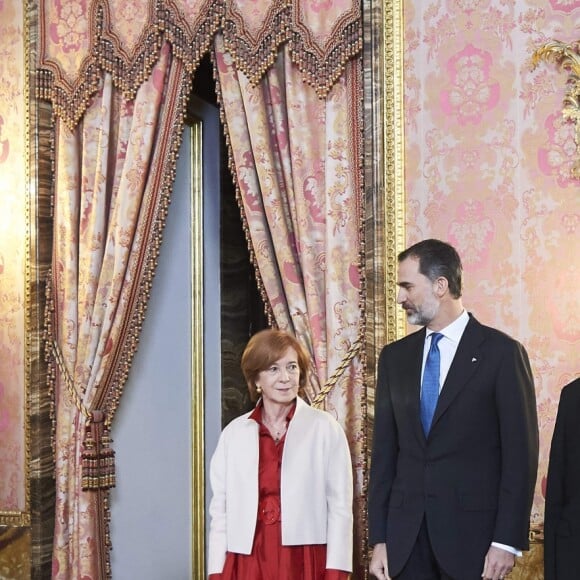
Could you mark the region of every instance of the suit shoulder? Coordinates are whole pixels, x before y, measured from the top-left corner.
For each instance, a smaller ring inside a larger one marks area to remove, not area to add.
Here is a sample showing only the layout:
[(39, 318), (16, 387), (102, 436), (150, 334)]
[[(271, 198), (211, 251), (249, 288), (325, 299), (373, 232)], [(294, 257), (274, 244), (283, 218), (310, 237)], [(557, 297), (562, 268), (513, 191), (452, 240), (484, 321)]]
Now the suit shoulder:
[(580, 376), (574, 380), (563, 387), (560, 395), (560, 399), (567, 402), (571, 400), (580, 400)]
[(494, 346), (508, 350), (516, 349), (525, 351), (525, 348), (522, 343), (505, 332), (496, 328), (478, 323), (481, 330), (487, 340), (493, 341)]
[(489, 337), (493, 338), (499, 341), (503, 341), (509, 343), (513, 343), (518, 341), (505, 332), (497, 328), (482, 324), (478, 323), (483, 332)]
[(382, 347), (381, 354), (396, 355), (396, 353), (403, 352), (420, 341), (425, 334), (425, 329), (423, 328), (406, 335), (406, 336), (387, 344)]

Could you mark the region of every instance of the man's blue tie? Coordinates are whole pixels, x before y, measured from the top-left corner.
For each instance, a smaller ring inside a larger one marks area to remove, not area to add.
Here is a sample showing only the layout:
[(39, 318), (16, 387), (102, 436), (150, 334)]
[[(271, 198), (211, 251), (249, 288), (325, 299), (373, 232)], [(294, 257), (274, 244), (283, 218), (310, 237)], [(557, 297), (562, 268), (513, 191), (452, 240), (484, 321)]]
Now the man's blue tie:
[(420, 413), (421, 421), (425, 435), (428, 436), (439, 395), (440, 365), (440, 354), (438, 344), (443, 335), (439, 333), (431, 333), (431, 343), (424, 369), (422, 386), (421, 390)]

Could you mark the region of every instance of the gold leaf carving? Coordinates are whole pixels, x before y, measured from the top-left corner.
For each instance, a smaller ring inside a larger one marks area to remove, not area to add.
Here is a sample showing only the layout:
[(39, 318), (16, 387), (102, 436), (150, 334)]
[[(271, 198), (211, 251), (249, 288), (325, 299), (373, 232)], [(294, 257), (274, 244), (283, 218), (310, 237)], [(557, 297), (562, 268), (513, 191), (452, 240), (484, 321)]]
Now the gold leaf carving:
[(580, 40), (570, 44), (563, 43), (557, 40), (551, 40), (536, 50), (532, 56), (532, 64), (535, 68), (541, 61), (554, 62), (562, 69), (568, 72), (567, 87), (565, 97), (563, 103), (563, 117), (572, 121), (575, 125), (575, 140), (577, 148), (577, 159), (572, 169), (572, 176), (577, 179), (580, 179)]

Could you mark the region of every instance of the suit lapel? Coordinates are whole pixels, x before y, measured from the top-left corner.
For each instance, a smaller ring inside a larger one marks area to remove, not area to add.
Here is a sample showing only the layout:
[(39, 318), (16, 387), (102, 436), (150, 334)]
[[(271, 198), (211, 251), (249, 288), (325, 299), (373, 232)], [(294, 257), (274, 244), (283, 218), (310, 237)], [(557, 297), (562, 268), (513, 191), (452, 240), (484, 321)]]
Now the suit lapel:
[(425, 437), (421, 423), (420, 416), (421, 371), (426, 329), (424, 328), (409, 337), (413, 339), (408, 349), (409, 357), (408, 361), (409, 363), (408, 368), (412, 369), (407, 375), (404, 389), (405, 391), (406, 403), (405, 407), (410, 410), (411, 420), (418, 439), (424, 446), (425, 442)]
[(485, 338), (480, 323), (470, 315), (470, 319), (467, 325), (460, 341), (458, 347), (442, 389), (435, 412), (432, 425), (432, 428), (475, 373), (482, 361), (481, 344)]

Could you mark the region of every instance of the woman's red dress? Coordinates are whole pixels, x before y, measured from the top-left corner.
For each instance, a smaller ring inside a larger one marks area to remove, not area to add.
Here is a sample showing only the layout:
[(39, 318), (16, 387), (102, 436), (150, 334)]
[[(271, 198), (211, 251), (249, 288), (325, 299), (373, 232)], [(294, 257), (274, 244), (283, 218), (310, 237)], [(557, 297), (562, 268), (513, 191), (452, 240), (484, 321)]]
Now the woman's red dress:
[[(280, 482), (282, 454), (285, 440), (285, 435), (276, 443), (261, 420), (261, 405), (258, 405), (250, 417), (260, 424), (259, 437), (259, 503), (256, 529), (252, 551), (249, 555), (227, 552), (224, 567), (222, 573), (209, 575), (209, 580), (348, 580), (350, 574), (342, 570), (326, 570), (326, 544), (296, 546), (283, 546), (281, 542), (281, 531)], [(288, 422), (293, 415), (293, 409), (288, 416)]]

